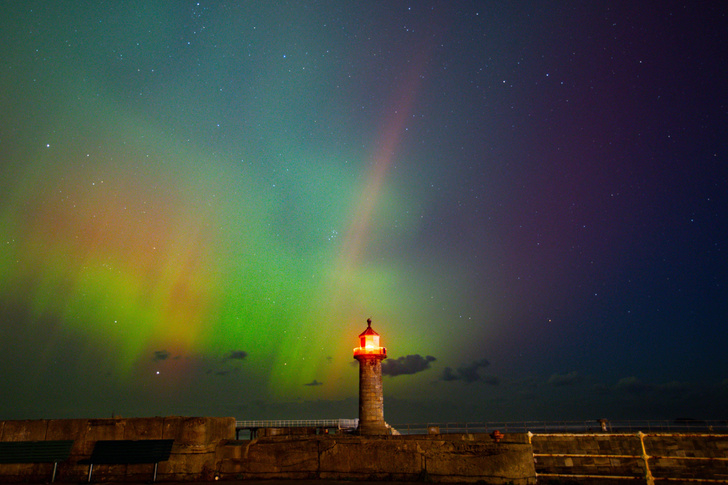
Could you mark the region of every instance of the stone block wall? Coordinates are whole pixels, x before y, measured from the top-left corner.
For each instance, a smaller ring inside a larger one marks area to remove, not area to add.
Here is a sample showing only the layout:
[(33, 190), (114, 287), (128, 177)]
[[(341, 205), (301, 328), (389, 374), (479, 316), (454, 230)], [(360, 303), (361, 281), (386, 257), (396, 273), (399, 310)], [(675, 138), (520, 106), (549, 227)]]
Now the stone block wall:
[(541, 482), (568, 480), (592, 484), (601, 477), (614, 483), (621, 476), (624, 481), (638, 479), (638, 483), (646, 483), (649, 477), (657, 481), (663, 481), (669, 479), (671, 483), (680, 483), (680, 480), (703, 479), (728, 481), (728, 435), (694, 434), (604, 434), (559, 434), (535, 435), (531, 437), (536, 471)]
[(657, 478), (666, 477), (677, 479), (696, 479), (707, 478), (721, 480), (728, 483), (728, 435), (696, 434), (674, 434), (670, 435), (660, 434), (649, 434), (644, 437), (645, 447), (650, 458), (648, 462), (652, 475)]
[[(217, 449), (220, 443), (235, 436), (235, 418), (183, 417), (171, 417), (49, 420), (0, 421), (0, 441), (25, 441), (74, 440), (70, 459), (58, 465), (56, 482), (82, 482), (88, 477), (88, 465), (78, 462), (90, 458), (97, 440), (175, 439), (170, 460), (159, 463), (157, 474), (158, 480), (186, 480), (213, 479), (217, 463)], [(93, 481), (150, 481), (153, 473), (153, 464), (131, 465), (95, 465), (93, 472)], [(48, 481), (52, 475), (53, 464), (0, 464), (0, 482), (19, 482), (34, 481), (40, 483)]]
[[(88, 466), (78, 462), (89, 458), (97, 440), (174, 439), (170, 460), (158, 464), (157, 481), (199, 481), (241, 479), (299, 479), (433, 481), (526, 485), (551, 482), (595, 484), (646, 483), (648, 475), (657, 482), (670, 479), (670, 483), (688, 483), (692, 480), (728, 481), (728, 435), (706, 434), (535, 434), (509, 434), (497, 443), (487, 435), (465, 434), (391, 436), (313, 435), (289, 434), (282, 436), (267, 436), (248, 441), (235, 441), (235, 418), (155, 417), (157, 418), (0, 421), (0, 441), (74, 440), (70, 458), (58, 465), (56, 481), (80, 483), (87, 479)], [(151, 481), (153, 464), (135, 465), (96, 465), (93, 472), (93, 482)], [(0, 464), (0, 483), (48, 482), (54, 466), (50, 463), (34, 464)]]
[(250, 441), (232, 441), (220, 448), (220, 479), (321, 479), (344, 480), (397, 480), (401, 481), (424, 480), (436, 482), (484, 482), (496, 484), (535, 484), (535, 472), (531, 448), (529, 444), (504, 441), (496, 443), (488, 436), (462, 435), (389, 436), (371, 437), (334, 435), (314, 436), (284, 436), (260, 438)]

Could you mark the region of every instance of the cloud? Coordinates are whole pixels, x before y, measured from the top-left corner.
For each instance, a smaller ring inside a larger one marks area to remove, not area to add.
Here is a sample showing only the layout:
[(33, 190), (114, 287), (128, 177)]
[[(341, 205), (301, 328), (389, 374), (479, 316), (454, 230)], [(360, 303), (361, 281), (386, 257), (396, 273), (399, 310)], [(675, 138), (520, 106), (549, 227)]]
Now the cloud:
[(209, 375), (213, 375), (225, 377), (235, 372), (239, 372), (240, 368), (235, 363), (231, 363), (228, 361), (241, 361), (247, 358), (248, 354), (246, 351), (240, 350), (232, 350), (220, 359), (216, 358), (212, 365), (212, 367), (205, 372)]
[(557, 387), (565, 386), (569, 386), (581, 383), (583, 379), (581, 375), (577, 371), (573, 371), (566, 374), (554, 374), (550, 376), (548, 380), (548, 384)]
[(165, 360), (169, 358), (170, 354), (168, 351), (164, 350), (157, 350), (159, 351), (154, 351), (154, 356), (152, 360), (155, 361), (161, 361)]
[(615, 386), (615, 389), (625, 391), (630, 394), (641, 394), (648, 390), (650, 386), (642, 381), (636, 377), (632, 376), (628, 377), (625, 377), (619, 380)]
[(248, 355), (248, 353), (242, 350), (233, 350), (226, 356), (225, 360), (244, 360)]
[(308, 386), (320, 386), (324, 383), (320, 382), (319, 382), (315, 379), (312, 381), (303, 385)]
[(423, 357), (418, 354), (409, 355), (395, 359), (390, 359), (382, 362), (382, 374), (391, 376), (406, 375), (411, 375), (426, 370), (430, 368), (430, 363), (436, 360), (436, 358), (432, 356)]
[(500, 380), (498, 377), (490, 375), (489, 375), (481, 377), (483, 378), (480, 379), (487, 384), (495, 386), (500, 384)]
[(695, 385), (685, 382), (675, 381), (672, 381), (662, 384), (656, 386), (656, 390), (661, 393), (664, 393), (676, 397), (684, 396), (695, 391)]
[(466, 366), (462, 366), (455, 369), (448, 367), (444, 369), (441, 378), (444, 381), (452, 381), (461, 380), (467, 383), (481, 381), (491, 385), (499, 385), (499, 379), (492, 376), (484, 376), (480, 374), (479, 370), (490, 365), (490, 362), (486, 359), (481, 359)]
[(610, 394), (611, 390), (609, 386), (603, 383), (597, 383), (592, 386), (591, 390), (598, 394), (603, 394), (605, 395)]
[(459, 376), (455, 373), (451, 367), (445, 367), (443, 372), (442, 379), (442, 380), (447, 381), (454, 381), (459, 379)]

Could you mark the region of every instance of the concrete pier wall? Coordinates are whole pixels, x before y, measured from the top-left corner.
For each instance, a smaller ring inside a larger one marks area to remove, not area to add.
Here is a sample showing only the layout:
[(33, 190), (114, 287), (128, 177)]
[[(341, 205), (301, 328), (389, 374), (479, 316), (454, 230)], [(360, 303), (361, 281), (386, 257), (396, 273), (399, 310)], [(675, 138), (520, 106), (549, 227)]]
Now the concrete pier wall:
[[(191, 481), (267, 479), (397, 480), (404, 481), (459, 482), (525, 485), (537, 483), (650, 483), (668, 480), (672, 483), (706, 480), (716, 483), (728, 483), (728, 434), (606, 434), (508, 434), (498, 443), (486, 434), (463, 434), (391, 436), (357, 436), (341, 434), (306, 435), (298, 434), (279, 435), (262, 433), (262, 437), (248, 441), (235, 441), (235, 418), (157, 417), (153, 418), (0, 421), (0, 441), (74, 440), (71, 457), (57, 466), (56, 481), (62, 483), (86, 482), (89, 466), (80, 462), (89, 458), (98, 440), (174, 439), (170, 460), (158, 464), (157, 481)], [(148, 482), (152, 479), (153, 464), (123, 465), (94, 465), (93, 482)], [(53, 463), (19, 464), (0, 464), (0, 483), (42, 483), (50, 481)]]
[[(79, 463), (90, 458), (97, 440), (174, 439), (170, 460), (158, 464), (157, 481), (197, 481), (253, 479), (296, 479), (307, 478), (361, 480), (424, 480), (436, 482), (478, 482), (523, 485), (536, 483), (531, 446), (526, 442), (493, 441), (488, 435), (443, 435), (397, 436), (306, 435), (266, 436), (249, 441), (235, 441), (235, 418), (156, 417), (158, 418), (0, 421), (0, 441), (74, 440), (70, 458), (57, 466), (56, 481), (60, 483), (85, 483), (90, 465)], [(121, 465), (94, 465), (92, 482), (149, 482), (153, 475), (153, 464)], [(0, 464), (0, 483), (48, 482), (52, 474), (53, 463), (32, 464)]]
[(498, 484), (535, 484), (535, 474), (531, 447), (526, 443), (504, 442), (496, 443), (487, 435), (390, 436), (374, 437), (331, 435), (327, 436), (284, 436), (260, 438), (249, 442), (231, 441), (220, 449), (220, 479), (316, 479), (390, 481), (475, 482)]
[(536, 469), (540, 483), (575, 481), (586, 483), (596, 483), (600, 480), (614, 484), (619, 482), (644, 483), (671, 481), (669, 483), (699, 483), (703, 480), (719, 483), (728, 483), (728, 435), (714, 434), (638, 433), (604, 434), (536, 434), (531, 437)]
[[(235, 435), (235, 418), (172, 417), (50, 420), (0, 421), (0, 441), (31, 441), (74, 440), (69, 460), (58, 464), (56, 482), (81, 482), (87, 478), (89, 466), (78, 462), (89, 458), (97, 440), (174, 439), (170, 461), (158, 463), (157, 480), (190, 480), (213, 479), (217, 461), (217, 448), (221, 442)], [(131, 465), (96, 465), (93, 471), (93, 481), (150, 481), (153, 475), (153, 464)], [(51, 480), (53, 463), (25, 464), (0, 464), (0, 482), (30, 482), (43, 483)]]

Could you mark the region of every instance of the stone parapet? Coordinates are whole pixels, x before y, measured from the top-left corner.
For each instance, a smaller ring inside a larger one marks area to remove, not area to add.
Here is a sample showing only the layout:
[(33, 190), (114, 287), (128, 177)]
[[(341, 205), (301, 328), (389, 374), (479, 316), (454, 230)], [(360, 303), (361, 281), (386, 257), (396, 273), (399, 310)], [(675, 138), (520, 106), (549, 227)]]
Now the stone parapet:
[(593, 483), (600, 479), (610, 481), (621, 480), (625, 481), (637, 479), (650, 482), (668, 480), (672, 483), (695, 480), (716, 480), (728, 482), (728, 435), (712, 434), (638, 433), (585, 433), (581, 434), (536, 434), (531, 437), (536, 469), (540, 482), (557, 481), (567, 479), (578, 482)]
[[(74, 440), (70, 458), (58, 464), (56, 482), (83, 483), (88, 475), (88, 465), (81, 463), (89, 458), (98, 440), (173, 439), (170, 460), (158, 463), (157, 481), (197, 481), (255, 479), (306, 479), (457, 482), (526, 485), (563, 481), (585, 484), (667, 480), (676, 483), (708, 479), (728, 482), (728, 435), (659, 433), (507, 434), (497, 442), (485, 434), (450, 434), (363, 436), (340, 434), (313, 435), (293, 434), (267, 436), (248, 441), (235, 441), (235, 418), (174, 417), (50, 420), (0, 421), (0, 441), (47, 441)], [(50, 480), (53, 463), (0, 463), (0, 483), (42, 483)], [(148, 482), (152, 477), (153, 464), (125, 465), (95, 465), (92, 478), (98, 482)]]
[[(74, 440), (69, 460), (59, 463), (56, 476), (57, 482), (81, 482), (88, 476), (88, 465), (79, 463), (90, 458), (97, 440), (108, 440), (174, 439), (174, 443), (169, 461), (159, 463), (157, 475), (159, 480), (186, 480), (213, 479), (217, 463), (217, 447), (223, 442), (235, 436), (235, 418), (228, 418), (171, 416), (167, 417), (10, 421), (0, 421), (0, 441), (29, 441)], [(0, 464), (0, 482), (25, 482), (32, 481), (40, 483), (50, 480), (53, 463)], [(153, 465), (100, 465), (94, 467), (93, 477), (97, 481), (147, 481), (152, 477)]]
[(376, 481), (381, 480), (449, 482), (485, 482), (495, 484), (535, 484), (535, 472), (530, 444), (504, 441), (495, 444), (488, 436), (460, 435), (438, 436), (356, 436), (330, 435), (305, 437), (285, 436), (261, 438), (250, 441), (231, 441), (220, 448), (220, 479), (316, 479)]

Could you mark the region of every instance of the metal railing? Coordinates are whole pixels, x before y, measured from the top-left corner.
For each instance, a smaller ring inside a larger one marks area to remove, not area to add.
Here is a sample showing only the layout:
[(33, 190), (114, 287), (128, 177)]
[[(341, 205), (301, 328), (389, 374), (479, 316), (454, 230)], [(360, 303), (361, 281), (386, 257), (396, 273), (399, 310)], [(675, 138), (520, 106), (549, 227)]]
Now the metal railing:
[(326, 428), (349, 429), (355, 429), (358, 424), (358, 419), (327, 419), (323, 420), (250, 420), (236, 421), (236, 429), (279, 428)]
[(642, 431), (646, 433), (655, 432), (686, 433), (705, 433), (728, 434), (728, 420), (714, 420), (710, 421), (694, 420), (627, 420), (605, 421), (605, 428), (599, 420), (588, 420), (584, 421), (565, 421), (479, 422), (405, 423), (391, 425), (401, 434), (426, 434), (433, 428), (439, 428), (439, 433), (443, 434), (456, 433), (490, 433), (496, 430), (505, 433), (572, 433), (608, 432), (612, 433), (621, 432), (625, 433)]
[[(684, 433), (705, 433), (728, 434), (728, 420), (626, 420), (604, 421), (604, 428), (600, 420), (587, 420), (583, 421), (519, 421), (459, 422), (395, 423), (390, 425), (401, 434), (427, 434), (434, 428), (439, 428), (439, 433), (444, 434), (467, 433), (490, 433), (496, 430), (505, 433), (585, 433), (605, 431), (612, 433), (631, 433), (641, 431), (646, 433), (657, 432)], [(236, 429), (283, 428), (333, 428), (345, 430), (352, 430), (357, 428), (358, 419), (326, 419), (322, 420), (236, 420)]]

